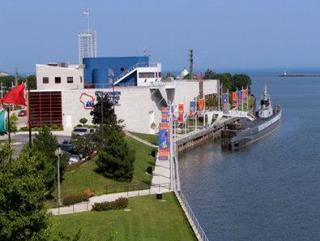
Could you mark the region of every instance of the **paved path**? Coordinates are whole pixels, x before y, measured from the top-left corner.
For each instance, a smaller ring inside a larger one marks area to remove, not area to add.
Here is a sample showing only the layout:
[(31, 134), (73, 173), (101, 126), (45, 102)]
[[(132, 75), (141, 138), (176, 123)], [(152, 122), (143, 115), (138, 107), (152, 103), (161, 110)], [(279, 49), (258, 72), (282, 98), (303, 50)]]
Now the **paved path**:
[(158, 148), (158, 146), (151, 143), (136, 136), (136, 135), (129, 133), (131, 132), (125, 131), (124, 131), (126, 135), (146, 145), (154, 148)]
[(127, 192), (108, 194), (93, 197), (88, 200), (90, 201), (78, 203), (70, 206), (66, 206), (58, 208), (51, 209), (47, 210), (54, 215), (59, 215), (77, 213), (81, 212), (90, 211), (92, 210), (92, 206), (96, 203), (98, 203), (114, 201), (119, 198), (122, 197), (128, 198), (132, 197), (145, 196), (158, 193), (161, 192), (161, 193), (170, 192), (169, 188), (169, 184), (163, 184), (165, 185), (151, 187), (150, 189), (133, 191)]

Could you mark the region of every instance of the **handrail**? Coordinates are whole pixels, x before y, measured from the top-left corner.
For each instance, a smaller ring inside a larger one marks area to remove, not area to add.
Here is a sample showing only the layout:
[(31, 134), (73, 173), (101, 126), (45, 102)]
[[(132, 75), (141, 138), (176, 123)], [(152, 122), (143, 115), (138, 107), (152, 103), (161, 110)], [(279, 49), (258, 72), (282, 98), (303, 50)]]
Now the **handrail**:
[[(173, 160), (173, 167), (174, 187), (174, 191), (180, 204), (185, 212), (186, 216), (190, 219), (189, 222), (198, 240), (203, 241), (209, 241), (208, 236), (207, 238), (206, 234), (198, 220), (189, 204), (181, 189), (178, 162), (177, 150), (174, 147)], [(176, 145), (175, 140), (173, 144), (174, 145)]]
[(118, 76), (117, 77), (114, 82), (117, 82), (118, 81), (126, 75), (132, 71), (140, 67), (156, 67), (159, 65), (156, 63), (136, 63), (136, 64), (129, 68), (130, 69), (125, 70)]

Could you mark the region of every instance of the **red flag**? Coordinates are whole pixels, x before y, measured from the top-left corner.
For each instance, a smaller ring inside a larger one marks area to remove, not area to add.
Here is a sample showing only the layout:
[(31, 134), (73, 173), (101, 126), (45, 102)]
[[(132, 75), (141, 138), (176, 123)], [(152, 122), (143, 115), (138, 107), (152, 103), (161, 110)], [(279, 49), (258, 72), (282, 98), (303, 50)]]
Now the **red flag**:
[(20, 105), (25, 106), (26, 104), (25, 97), (24, 99), (24, 94), (25, 86), (23, 82), (22, 84), (20, 84), (11, 89), (0, 101), (1, 103), (6, 104)]

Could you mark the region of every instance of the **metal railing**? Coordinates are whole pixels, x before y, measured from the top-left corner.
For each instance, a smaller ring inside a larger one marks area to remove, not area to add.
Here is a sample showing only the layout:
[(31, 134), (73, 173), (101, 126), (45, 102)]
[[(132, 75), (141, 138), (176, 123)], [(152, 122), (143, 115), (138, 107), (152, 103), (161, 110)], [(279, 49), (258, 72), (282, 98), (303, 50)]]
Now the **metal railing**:
[(184, 210), (192, 221), (193, 225), (193, 229), (194, 227), (197, 231), (198, 235), (196, 235), (199, 240), (200, 237), (200, 240), (205, 241), (209, 241), (208, 237), (207, 237), (205, 232), (203, 229), (194, 213), (182, 191), (176, 191), (176, 195), (180, 198), (180, 200), (183, 204), (185, 208)]
[[(181, 189), (180, 182), (179, 168), (177, 151), (174, 147), (173, 162), (172, 160), (173, 168), (173, 169), (174, 191), (179, 202), (184, 211), (191, 226), (198, 240), (203, 241), (209, 241), (208, 237), (207, 237), (205, 232), (199, 222), (188, 202)], [(176, 145), (175, 141), (173, 144)]]
[(138, 63), (134, 65), (128, 69), (123, 71), (114, 81), (114, 83), (115, 83), (125, 76), (126, 75), (132, 71), (138, 68), (149, 67), (156, 67), (159, 65), (156, 63)]

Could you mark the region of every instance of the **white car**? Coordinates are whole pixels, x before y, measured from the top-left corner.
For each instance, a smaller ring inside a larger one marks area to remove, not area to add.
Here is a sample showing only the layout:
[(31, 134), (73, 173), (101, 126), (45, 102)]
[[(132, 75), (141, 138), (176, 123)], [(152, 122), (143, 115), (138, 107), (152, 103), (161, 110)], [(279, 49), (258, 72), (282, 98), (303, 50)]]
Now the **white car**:
[(72, 135), (73, 137), (78, 136), (82, 136), (95, 133), (95, 129), (94, 128), (80, 127), (75, 127), (73, 131), (72, 130)]
[(81, 159), (79, 155), (70, 155), (68, 162), (69, 166), (70, 164), (74, 164), (77, 163), (81, 161)]

